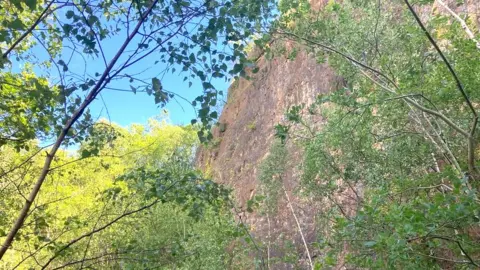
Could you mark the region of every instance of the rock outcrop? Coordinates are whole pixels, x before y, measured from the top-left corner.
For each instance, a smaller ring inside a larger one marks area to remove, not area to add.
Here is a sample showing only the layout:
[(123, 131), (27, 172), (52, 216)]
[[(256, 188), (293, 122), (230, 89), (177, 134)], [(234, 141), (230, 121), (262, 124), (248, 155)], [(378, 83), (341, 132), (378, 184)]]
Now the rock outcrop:
[[(232, 188), (241, 209), (242, 220), (252, 227), (252, 234), (260, 239), (265, 243), (270, 241), (273, 246), (281, 247), (287, 241), (293, 243), (297, 250), (298, 254), (304, 254), (305, 250), (296, 222), (287, 204), (286, 196), (281, 196), (278, 202), (277, 214), (267, 220), (267, 216), (256, 213), (246, 213), (246, 202), (259, 192), (259, 166), (268, 154), (274, 139), (274, 126), (282, 120), (287, 109), (292, 105), (305, 104), (311, 104), (319, 94), (329, 92), (339, 87), (342, 82), (326, 64), (318, 64), (315, 59), (301, 52), (293, 61), (285, 58), (277, 58), (270, 60), (260, 59), (258, 65), (261, 69), (249, 80), (241, 79), (232, 85), (229, 90), (228, 102), (224, 108), (219, 121), (220, 125), (214, 129), (214, 143), (207, 149), (201, 149), (197, 155), (197, 163), (206, 171), (211, 173), (213, 179)], [(298, 166), (302, 160), (299, 149), (290, 144), (288, 162), (282, 182), (289, 195), (307, 242), (311, 243), (315, 241), (315, 218), (317, 209), (313, 202), (301, 201), (295, 193), (299, 178)], [(272, 249), (270, 256), (282, 256), (282, 248)]]
[[(281, 56), (270, 60), (261, 57), (258, 62), (259, 72), (253, 75), (251, 80), (241, 79), (232, 84), (229, 90), (227, 102), (219, 120), (219, 126), (213, 129), (214, 137), (212, 145), (208, 148), (200, 149), (196, 157), (197, 164), (212, 176), (214, 180), (232, 188), (240, 209), (240, 218), (251, 227), (251, 234), (264, 243), (270, 243), (269, 256), (280, 258), (286, 252), (281, 248), (288, 240), (293, 244), (296, 254), (304, 254), (297, 263), (306, 266), (306, 252), (297, 223), (289, 208), (286, 196), (281, 196), (278, 202), (276, 215), (268, 217), (257, 212), (249, 213), (245, 210), (247, 202), (259, 193), (259, 166), (268, 155), (274, 139), (274, 126), (282, 121), (286, 111), (290, 106), (302, 104), (311, 104), (320, 93), (328, 93), (342, 87), (343, 82), (327, 64), (320, 64), (302, 51), (293, 61)], [(310, 245), (316, 241), (316, 217), (321, 208), (319, 203), (300, 198), (295, 192), (300, 178), (299, 166), (302, 161), (301, 150), (294, 145), (288, 145), (289, 155), (286, 169), (282, 182), (292, 203), (306, 241)], [(439, 11), (440, 7), (435, 6), (426, 8), (420, 12), (428, 18), (429, 14), (440, 12), (447, 14), (445, 10)], [(480, 2), (472, 1), (464, 7), (480, 12)], [(316, 9), (320, 9), (327, 1), (317, 0), (311, 4)], [(274, 269), (291, 269), (290, 265), (278, 263)], [(480, 24), (480, 15), (473, 12), (472, 16)], [(456, 7), (455, 10), (462, 12), (462, 7)], [(341, 204), (349, 204), (340, 198)], [(453, 5), (453, 1), (443, 1)], [(310, 254), (314, 256), (322, 254)]]

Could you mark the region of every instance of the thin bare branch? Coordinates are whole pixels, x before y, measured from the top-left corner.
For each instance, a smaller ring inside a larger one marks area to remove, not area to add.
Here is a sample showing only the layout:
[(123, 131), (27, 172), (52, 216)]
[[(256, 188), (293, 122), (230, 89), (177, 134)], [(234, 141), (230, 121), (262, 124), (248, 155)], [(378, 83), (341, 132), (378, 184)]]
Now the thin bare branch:
[(475, 37), (475, 36), (466, 23), (460, 16), (451, 9), (448, 6), (448, 5), (441, 0), (436, 0), (439, 4), (453, 16), (461, 25), (461, 26), (465, 31), (468, 37), (474, 42), (475, 42), (477, 48), (480, 49), (480, 41), (478, 41)]
[(332, 52), (339, 55), (353, 63), (378, 75), (386, 80), (397, 88), (397, 86), (395, 82), (389, 77), (382, 72), (374, 68), (362, 63), (359, 61), (336, 49), (330, 46), (311, 40), (293, 33), (287, 32), (278, 32), (278, 33), (286, 36), (290, 36), (308, 43), (311, 44), (318, 46), (323, 49), (327, 51)]
[[(474, 116), (474, 118), (478, 120), (478, 116), (476, 111), (473, 106), (467, 94), (464, 89), (463, 85), (460, 80), (458, 76), (450, 63), (444, 54), (426, 28), (420, 19), (411, 5), (408, 0), (404, 0), (410, 11), (430, 42), (434, 47), (442, 59), (445, 64), (452, 75), (457, 85), (458, 90), (460, 91), (466, 102), (468, 106), (472, 112)], [(476, 127), (476, 124), (473, 126)]]
[(1, 175), (0, 174), (0, 178), (2, 178), (8, 174), (16, 170), (21, 167), (27, 163), (31, 160), (43, 150), (53, 145), (54, 144), (51, 144), (47, 145), (38, 149), (36, 152), (29, 156), (29, 157), (19, 164), (8, 170), (4, 172), (3, 171)]
[[(450, 119), (441, 113), (437, 111), (432, 110), (421, 105), (411, 98), (407, 97), (404, 97), (404, 101), (405, 100), (410, 104), (420, 110), (426, 113), (436, 116), (442, 120), (448, 125), (461, 134), (467, 138), (471, 137), (470, 136), (469, 133), (461, 128), (457, 125)], [(374, 79), (364, 71), (360, 70), (364, 76), (383, 89), (391, 93), (396, 94), (396, 92), (395, 91), (380, 83), (378, 81)]]
[(289, 207), (291, 211), (297, 225), (298, 230), (303, 242), (307, 256), (309, 261), (310, 267), (312, 270), (315, 268), (314, 267), (310, 253), (306, 240), (304, 236), (303, 231), (301, 227), (300, 223), (296, 215), (289, 196), (286, 190), (284, 185), (282, 185), (287, 201)]
[(3, 54), (1, 58), (6, 59), (11, 52), (17, 47), (19, 43), (23, 41), (35, 28), (46, 16), (48, 11), (55, 1), (53, 0), (52, 0), (45, 8), (35, 22), (21, 35), (19, 39), (17, 39)]

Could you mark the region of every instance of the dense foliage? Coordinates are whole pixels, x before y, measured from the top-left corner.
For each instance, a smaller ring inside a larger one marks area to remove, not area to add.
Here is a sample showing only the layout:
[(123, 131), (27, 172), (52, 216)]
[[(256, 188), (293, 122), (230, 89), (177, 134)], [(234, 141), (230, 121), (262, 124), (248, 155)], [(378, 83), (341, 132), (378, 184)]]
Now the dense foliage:
[[(279, 37), (296, 42), (298, 50), (305, 50), (320, 63), (327, 61), (346, 82), (344, 87), (330, 94), (319, 96), (314, 104), (304, 104), (290, 108), (286, 114), (287, 121), (277, 126), (277, 136), (285, 140), (292, 140), (304, 145), (303, 173), (301, 183), (302, 195), (324, 202), (323, 214), (316, 225), (319, 231), (317, 248), (326, 255), (316, 262), (315, 267), (326, 268), (340, 264), (369, 269), (402, 269), (477, 268), (480, 262), (478, 180), (477, 116), (480, 81), (478, 74), (480, 62), (480, 51), (474, 40), (466, 34), (461, 22), (447, 13), (439, 12), (433, 15), (426, 11), (434, 1), (424, 1), (413, 8), (408, 1), (330, 1), (322, 10), (312, 11), (307, 1), (282, 1), (281, 8), (284, 15), (279, 21), (276, 32)], [(476, 23), (468, 20), (468, 13), (458, 18), (467, 18), (468, 26), (476, 30)], [(325, 123), (320, 127), (312, 124), (320, 115)]]
[[(210, 127), (218, 117), (217, 100), (223, 93), (215, 88), (215, 80), (229, 80), (234, 76), (244, 76), (243, 66), (248, 63), (244, 47), (254, 34), (268, 25), (273, 15), (273, 1), (235, 0), (231, 1), (135, 0), (88, 1), (82, 0), (9, 0), (0, 2), (0, 118), (0, 154), (2, 161), (0, 180), (2, 206), (0, 222), (0, 258), (7, 269), (18, 263), (32, 265), (31, 259), (40, 267), (48, 268), (60, 261), (73, 263), (75, 255), (83, 268), (88, 258), (102, 250), (109, 256), (118, 252), (102, 246), (102, 240), (95, 240), (86, 230), (107, 232), (117, 221), (113, 216), (123, 217), (130, 223), (138, 222), (130, 217), (147, 209), (154, 214), (177, 213), (180, 221), (191, 224), (189, 218), (196, 220), (220, 211), (228, 201), (223, 189), (193, 172), (191, 163), (194, 135), (202, 140), (211, 139)], [(147, 93), (160, 108), (172, 100), (183, 97), (181, 91), (165, 89), (162, 80), (167, 72), (178, 73), (191, 87), (193, 83), (200, 85), (196, 100), (187, 100), (199, 115), (191, 124), (202, 123), (184, 134), (177, 132), (173, 141), (162, 141), (171, 132), (164, 127), (145, 132), (133, 128), (132, 133), (96, 120), (89, 110), (90, 104), (103, 99), (102, 92), (109, 90)], [(162, 243), (164, 249), (173, 250), (172, 232), (168, 232), (165, 239), (152, 239), (151, 243)], [(152, 227), (133, 226), (134, 230), (126, 230), (132, 234), (156, 230)], [(124, 240), (118, 245), (127, 245), (130, 240), (121, 237), (121, 230), (112, 232), (111, 237)], [(99, 260), (114, 261), (111, 265), (128, 264), (112, 258), (95, 258)], [(226, 213), (222, 222), (232, 222)], [(81, 237), (69, 244), (66, 240)], [(171, 259), (163, 259), (158, 263), (165, 263)], [(185, 227), (184, 241), (189, 230)], [(69, 148), (79, 149), (72, 154)], [(158, 226), (167, 226), (159, 221)], [(154, 249), (159, 252), (158, 244)]]
[[(229, 192), (211, 181), (203, 178), (192, 167), (192, 152), (198, 140), (194, 127), (179, 127), (152, 120), (148, 127), (134, 125), (127, 129), (109, 126), (102, 121), (94, 127), (100, 129), (107, 125), (117, 135), (102, 148), (96, 157), (82, 157), (82, 152), (88, 149), (88, 145), (81, 145), (77, 151), (59, 153), (52, 167), (50, 177), (36, 203), (32, 214), (16, 237), (12, 250), (2, 261), (1, 268), (10, 269), (83, 267), (100, 269), (115, 268), (136, 269), (165, 267), (211, 269), (224, 269), (243, 255), (242, 251), (233, 248), (229, 254), (227, 248), (238, 237), (245, 235), (245, 231), (235, 223), (229, 209)], [(0, 234), (4, 236), (16, 213), (22, 206), (22, 195), (29, 190), (31, 179), (41, 167), (42, 156), (37, 155), (18, 168), (18, 164), (41, 148), (32, 144), (29, 151), (18, 152), (12, 147), (3, 147), (1, 163), (3, 168), (12, 168), (12, 172), (3, 178), (0, 201), (1, 209)]]

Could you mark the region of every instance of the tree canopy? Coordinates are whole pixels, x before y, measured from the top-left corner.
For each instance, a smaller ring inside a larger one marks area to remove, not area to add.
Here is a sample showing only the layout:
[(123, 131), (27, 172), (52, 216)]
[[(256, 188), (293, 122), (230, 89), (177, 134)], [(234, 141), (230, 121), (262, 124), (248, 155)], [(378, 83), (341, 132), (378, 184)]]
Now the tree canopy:
[[(167, 71), (181, 71), (186, 80), (199, 80), (204, 88), (192, 105), (198, 107), (198, 119), (202, 124), (197, 133), (201, 139), (210, 138), (209, 128), (219, 114), (211, 109), (216, 104), (217, 96), (223, 94), (215, 89), (212, 79), (221, 78), (227, 80), (233, 75), (241, 74), (246, 58), (243, 48), (252, 35), (267, 25), (271, 17), (271, 1), (202, 1), (164, 0), (100, 1), (13, 0), (0, 2), (0, 17), (2, 21), (0, 28), (0, 73), (2, 105), (0, 109), (0, 146), (26, 152), (32, 156), (20, 154), (26, 160), (17, 162), (20, 168), (39, 157), (43, 158), (43, 165), (38, 164), (36, 170), (29, 172), (29, 177), (20, 181), (31, 191), (22, 190), (23, 203), (17, 199), (6, 205), (9, 211), (17, 211), (18, 215), (11, 229), (2, 230), (5, 237), (0, 250), (0, 260), (5, 255), (15, 238), (19, 238), (28, 218), (32, 216), (45, 182), (54, 182), (54, 167), (62, 154), (61, 147), (81, 145), (80, 159), (98, 155), (106, 143), (112, 143), (118, 134), (109, 127), (103, 128), (97, 124), (89, 110), (89, 105), (101, 95), (114, 82), (126, 84), (131, 92), (143, 91), (151, 95), (156, 104), (163, 106), (181, 93), (164, 89), (161, 80)], [(133, 66), (141, 65), (146, 58), (156, 58), (155, 64), (163, 70), (156, 76), (144, 79), (142, 72), (132, 71)], [(136, 173), (154, 178), (167, 176), (159, 170), (151, 175), (140, 170), (146, 169), (147, 164)], [(45, 150), (35, 147), (34, 139), (53, 143)], [(18, 168), (4, 169), (4, 178), (17, 172)], [(151, 189), (146, 195), (151, 196)]]

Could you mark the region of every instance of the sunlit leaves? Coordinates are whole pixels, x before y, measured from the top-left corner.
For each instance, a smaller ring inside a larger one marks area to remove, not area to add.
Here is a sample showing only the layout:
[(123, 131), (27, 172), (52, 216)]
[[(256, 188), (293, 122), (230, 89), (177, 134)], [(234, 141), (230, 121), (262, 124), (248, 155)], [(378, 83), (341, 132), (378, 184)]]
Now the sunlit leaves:
[[(149, 126), (133, 125), (127, 129), (101, 122), (94, 125), (80, 147), (70, 153), (61, 151), (53, 163), (49, 181), (43, 189), (36, 209), (32, 215), (32, 220), (16, 238), (15, 247), (19, 248), (30, 246), (42, 255), (42, 261), (49, 258), (61, 249), (70, 241), (92, 230), (95, 225), (102, 226), (125, 212), (148, 204), (156, 200), (160, 201), (157, 206), (133, 216), (121, 220), (109, 229), (92, 237), (88, 252), (89, 256), (101, 255), (105, 252), (152, 250), (169, 250), (162, 253), (170, 254), (165, 260), (155, 261), (152, 265), (168, 263), (175, 265), (191, 264), (180, 255), (194, 250), (214, 249), (221, 252), (232, 239), (236, 226), (228, 213), (229, 191), (192, 169), (191, 161), (197, 140), (194, 127), (173, 126), (151, 119)], [(28, 191), (42, 165), (42, 156), (34, 156), (26, 165), (7, 175), (2, 175), (5, 171), (18, 165), (39, 149), (31, 143), (29, 151), (18, 152), (8, 146), (3, 146), (0, 161), (2, 168), (0, 178), (0, 228), (4, 228), (13, 221), (16, 212), (21, 206), (21, 192)], [(81, 257), (86, 246), (82, 241), (63, 252), (52, 264), (58, 266)], [(23, 258), (11, 253), (0, 265), (9, 268)], [(204, 256), (211, 262), (219, 253), (205, 252)], [(182, 234), (178, 234), (178, 228), (172, 221), (181, 221)], [(28, 259), (21, 263), (26, 267), (36, 263)], [(159, 255), (141, 252), (144, 259)], [(219, 228), (212, 234), (202, 226)], [(140, 233), (149, 233), (142, 236), (143, 241), (137, 241)], [(178, 245), (174, 252), (169, 249), (173, 244)], [(167, 226), (158, 234), (158, 226)], [(11, 178), (16, 185), (7, 185)], [(0, 234), (7, 233), (0, 229)]]
[(122, 136), (117, 130), (106, 123), (100, 122), (88, 128), (87, 131), (86, 138), (82, 141), (82, 144), (79, 150), (81, 158), (85, 158), (93, 156), (98, 156), (103, 148), (108, 147), (113, 147), (114, 143), (118, 136)]

